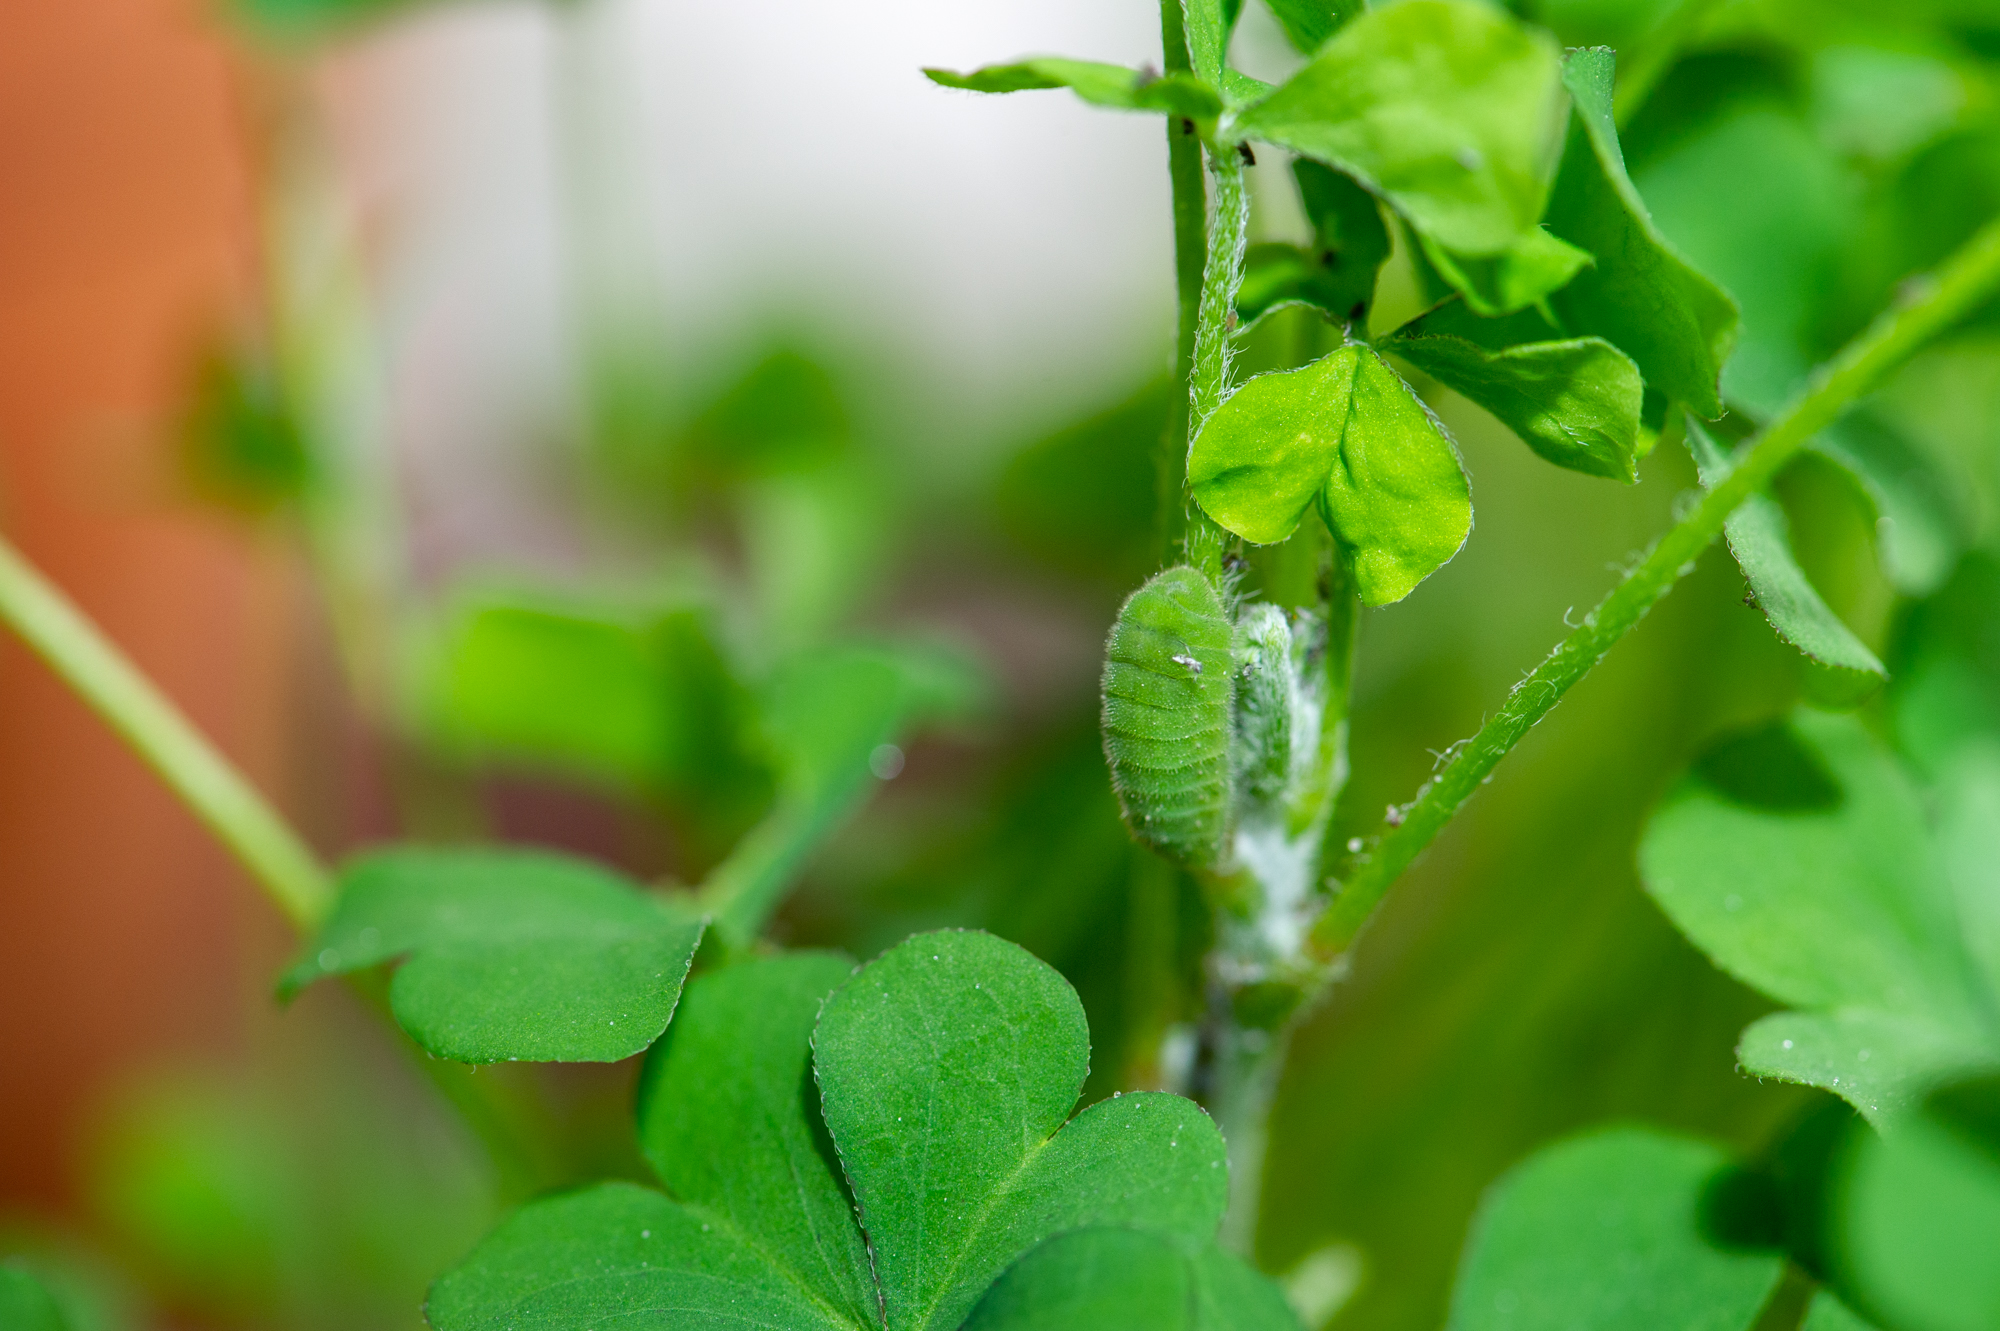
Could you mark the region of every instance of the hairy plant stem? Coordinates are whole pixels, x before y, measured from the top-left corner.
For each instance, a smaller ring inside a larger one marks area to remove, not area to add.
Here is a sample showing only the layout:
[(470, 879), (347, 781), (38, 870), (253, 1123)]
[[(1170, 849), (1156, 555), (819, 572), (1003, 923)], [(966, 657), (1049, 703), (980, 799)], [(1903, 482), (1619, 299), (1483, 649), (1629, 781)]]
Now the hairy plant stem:
[[(0, 538), (0, 618), (123, 739), (233, 855), (302, 937), (310, 937), (332, 905), (331, 875), (293, 829), (164, 694), (59, 590), (6, 541)], [(351, 987), (383, 1017), (423, 1074), (458, 1111), (492, 1159), (503, 1194), (516, 1200), (558, 1180), (544, 1134), (534, 1131), (532, 1102), (491, 1075), (476, 1079), (475, 1069), (430, 1057), (395, 1026), (380, 976), (350, 976)]]
[[(1209, 169), (1215, 183), (1214, 215), (1209, 229), (1188, 385), (1187, 447), (1227, 395), (1228, 341), (1235, 327), (1234, 304), (1242, 278), (1247, 238), (1249, 205), (1243, 163), (1233, 148), (1227, 146), (1209, 152)], [(1183, 496), (1188, 523), (1184, 540), (1187, 561), (1219, 584), (1229, 535)]]
[(1816, 434), (1836, 421), (1844, 409), (1927, 342), (2000, 289), (2000, 219), (1988, 224), (1930, 275), (1906, 281), (1896, 302), (1865, 332), (1817, 372), (1786, 409), (1738, 451), (1729, 471), (1552, 653), (1511, 691), (1505, 705), (1426, 783), (1356, 867), (1313, 929), (1312, 946), (1330, 976), (1398, 877), (1433, 840), (1516, 743), (1688, 572), (1738, 506), (1765, 487)]
[(0, 619), (113, 728), (217, 837), (297, 930), (304, 934), (315, 928), (330, 906), (332, 894), (327, 875), (312, 852), (252, 786), (136, 667), (53, 585), (4, 540), (0, 538)]

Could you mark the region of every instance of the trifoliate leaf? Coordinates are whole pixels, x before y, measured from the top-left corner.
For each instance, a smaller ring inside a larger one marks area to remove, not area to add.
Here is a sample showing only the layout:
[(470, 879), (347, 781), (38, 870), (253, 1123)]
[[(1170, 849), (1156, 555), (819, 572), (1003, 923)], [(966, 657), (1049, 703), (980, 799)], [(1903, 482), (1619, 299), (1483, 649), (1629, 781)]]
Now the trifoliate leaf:
[(1229, 741), (1233, 695), (1232, 627), (1216, 589), (1200, 571), (1183, 566), (1161, 571), (1134, 593), (1120, 610), (1108, 642), (1102, 684), (1102, 736), (1112, 784), (1126, 822), (1135, 837), (1177, 864), (1203, 868), (1220, 858), (1227, 828), (1230, 772)]
[(1268, 5), (1292, 45), (1300, 52), (1310, 54), (1317, 50), (1332, 34), (1349, 21), (1366, 12), (1366, 0), (1267, 0)]
[(773, 1331), (858, 1331), (867, 1325), (850, 1322), (822, 1302), (719, 1213), (672, 1201), (657, 1191), (615, 1181), (531, 1203), (497, 1226), (461, 1264), (433, 1285), (424, 1313), (436, 1331), (589, 1331), (610, 1326), (661, 1331), (686, 1329), (767, 1328)]
[(11, 1261), (0, 1264), (0, 1326), (10, 1331), (69, 1331), (69, 1324), (56, 1301), (43, 1284), (23, 1266)]
[(1942, 1087), (1927, 1096), (1920, 1112), (1901, 1118), (1880, 1133), (1858, 1132), (1838, 1202), (1838, 1247), (1849, 1281), (1893, 1326), (1911, 1331), (1982, 1331), (2000, 1323), (2000, 1165), (2000, 1078), (1989, 1077)]
[(1959, 911), (1924, 819), (1924, 809), (1893, 759), (1852, 719), (1801, 711), (1789, 725), (1738, 736), (1713, 749), (1655, 811), (1641, 843), (1639, 861), (1646, 889), (1680, 930), (1722, 969), (1799, 1012), (1766, 1018), (1746, 1032), (1738, 1057), (1746, 1071), (1833, 1089), (1870, 1117), (1887, 1113), (1939, 1070), (1994, 1061), (1980, 1016), (1984, 999), (1960, 930)]
[(343, 868), (335, 910), (303, 957), (283, 977), (279, 991), (286, 996), (317, 979), (402, 960), (390, 986), (391, 1007), (398, 1023), (433, 1055), (470, 1063), (509, 1061), (617, 1061), (646, 1049), (667, 1026), (703, 927), (701, 921), (647, 893), (613, 871), (573, 857), (523, 850), (398, 847), (361, 856)]
[[(1101, 1102), (1066, 1123), (1085, 1072), (1089, 1047), (1078, 997), (1058, 973), (1015, 946), (984, 934), (949, 932), (915, 936), (857, 973), (826, 954), (782, 956), (727, 967), (690, 984), (684, 1023), (648, 1060), (641, 1091), (641, 1144), (675, 1197), (620, 1182), (531, 1203), (499, 1227), (434, 1288), (426, 1313), (438, 1331), (601, 1331), (602, 1327), (865, 1331), (951, 1331), (1007, 1268), (1055, 1235), (1099, 1225), (1146, 1231), (1193, 1256), (1199, 1288), (1227, 1307), (1268, 1306), (1270, 1289), (1237, 1263), (1210, 1255), (1228, 1190), (1222, 1139), (1199, 1106), (1176, 1096), (1138, 1093)], [(1201, 1322), (1200, 1326), (1280, 1331), (1269, 1322)]]
[(1751, 1326), (1785, 1269), (1783, 1254), (1728, 1244), (1713, 1234), (1712, 1199), (1733, 1168), (1714, 1145), (1644, 1129), (1615, 1129), (1574, 1138), (1540, 1151), (1495, 1184), (1479, 1207), (1461, 1262), (1448, 1325), (1451, 1331), (1517, 1331), (1561, 1327), (1568, 1331), (1743, 1331)]
[(1379, 346), (1405, 359), (1493, 414), (1544, 459), (1569, 469), (1628, 482), (1635, 481), (1644, 391), (1639, 371), (1629, 358), (1601, 338), (1562, 338), (1537, 312), (1525, 311), (1501, 320), (1480, 319), (1455, 299), (1400, 328)]
[[(1756, 493), (1739, 506), (1724, 524), (1727, 543), (1744, 574), (1758, 606), (1779, 637), (1825, 668), (1815, 682), (1829, 700), (1844, 704), (1859, 701), (1886, 680), (1886, 670), (1872, 651), (1833, 613), (1808, 580), (1791, 552), (1786, 514), (1771, 496)], [(1690, 419), (1686, 435), (1705, 486), (1714, 487), (1727, 473), (1729, 461), (1700, 425)]]
[(964, 74), (933, 68), (923, 70), (927, 77), (944, 87), (991, 93), (1068, 88), (1089, 104), (1115, 109), (1161, 112), (1201, 121), (1215, 119), (1222, 111), (1222, 100), (1211, 84), (1180, 73), (1156, 78), (1120, 65), (1042, 56), (1006, 65), (989, 66)]
[[(1559, 58), (1551, 40), (1492, 8), (1443, 0), (1408, 0), (1360, 15), (1343, 27), (1301, 71), (1234, 121), (1237, 133), (1285, 146), (1348, 173), (1390, 202), (1429, 244), (1455, 256), (1470, 299), (1489, 309), (1502, 291), (1509, 301), (1531, 301), (1573, 267), (1552, 260), (1563, 248), (1537, 230), (1545, 195), (1543, 164), (1560, 103)], [(1497, 264), (1503, 273), (1481, 273), (1481, 261)]]
[(811, 1073), (811, 1036), (823, 1000), (854, 971), (849, 959), (825, 953), (791, 953), (726, 967), (691, 981), (669, 1033), (648, 1055), (638, 1093), (638, 1136), (648, 1161), (676, 1198), (722, 1216), (798, 1285), (855, 1325), (874, 1325), (879, 1308), (865, 1244), (817, 1113)]
[(1725, 291), (1691, 266), (1666, 243), (1626, 173), (1612, 114), (1613, 53), (1604, 49), (1572, 51), (1564, 62), (1563, 79), (1573, 98), (1574, 113), (1560, 169), (1548, 204), (1547, 225), (1553, 233), (1596, 256), (1596, 263), (1551, 296), (1551, 304), (1567, 329), (1604, 338), (1632, 357), (1650, 386), (1705, 418), (1722, 415), (1718, 377), (1735, 343), (1738, 321), (1737, 305)]
[(1361, 599), (1372, 606), (1398, 601), (1460, 549), (1472, 525), (1469, 488), (1452, 444), (1410, 388), (1370, 349), (1350, 344), (1301, 369), (1252, 378), (1213, 414), (1190, 449), (1189, 488), (1205, 511), (1226, 529), (1259, 544), (1285, 540), (1316, 501), (1351, 563)]
[(1074, 1231), (1046, 1241), (1023, 1257), (989, 1290), (965, 1325), (965, 1331), (1297, 1331), (1298, 1322), (1276, 1285), (1213, 1243), (1192, 1245), (1155, 1234), (1127, 1229), (1099, 1227)]
[(1056, 1233), (1089, 1225), (1123, 1225), (1199, 1242), (1212, 1238), (1226, 1201), (1227, 1179), (1222, 1139), (1201, 1109), (1177, 1096), (1143, 1093), (1104, 1100), (1067, 1122), (1089, 1064), (1087, 1030), (1077, 995), (1055, 971), (1012, 944), (978, 932), (942, 932), (913, 937), (861, 970), (827, 1001), (815, 1033), (814, 1060), (827, 1125), (859, 1204), (891, 1331), (948, 1331), (959, 1326), (991, 1283), (1028, 1249)]

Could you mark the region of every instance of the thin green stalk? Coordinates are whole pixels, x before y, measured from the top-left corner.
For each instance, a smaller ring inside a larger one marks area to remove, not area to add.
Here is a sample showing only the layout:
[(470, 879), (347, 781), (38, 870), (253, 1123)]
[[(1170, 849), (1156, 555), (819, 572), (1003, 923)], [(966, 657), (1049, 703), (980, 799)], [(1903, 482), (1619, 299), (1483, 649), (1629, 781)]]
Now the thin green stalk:
[[(1188, 444), (1221, 403), (1227, 391), (1228, 341), (1235, 327), (1234, 304), (1241, 282), (1247, 238), (1249, 204), (1242, 161), (1233, 147), (1210, 154), (1209, 167), (1215, 181), (1215, 204), (1201, 286), (1193, 355), (1188, 382)], [(1218, 581), (1227, 537), (1207, 516), (1196, 509), (1188, 513), (1186, 543), (1188, 562)]]
[[(1192, 377), (1207, 238), (1206, 192), (1203, 178), (1201, 140), (1192, 121), (1168, 116), (1165, 125), (1172, 196), (1177, 312), (1175, 390), (1162, 442), (1158, 479), (1157, 508), (1162, 562), (1172, 562), (1174, 550), (1184, 534), (1186, 512), (1183, 498), (1188, 442), (1188, 387)], [(1188, 72), (1191, 67), (1186, 48), (1181, 0), (1161, 0), (1163, 63), (1167, 73)]]
[(1898, 302), (1815, 376), (1782, 414), (1738, 452), (1731, 471), (1696, 506), (1531, 674), (1514, 687), (1506, 703), (1419, 793), (1353, 872), (1313, 930), (1313, 948), (1325, 962), (1341, 958), (1401, 873), (1435, 838), (1512, 747), (1688, 572), (1740, 503), (1767, 486), (1790, 459), (1856, 399), (1929, 340), (2000, 290), (2000, 219), (1983, 228), (1932, 275), (1906, 282)]
[(314, 855), (254, 788), (237, 772), (142, 673), (53, 585), (4, 540), (0, 538), (0, 618), (136, 751), (216, 836), (299, 931), (310, 934), (327, 911), (332, 898), (327, 876)]

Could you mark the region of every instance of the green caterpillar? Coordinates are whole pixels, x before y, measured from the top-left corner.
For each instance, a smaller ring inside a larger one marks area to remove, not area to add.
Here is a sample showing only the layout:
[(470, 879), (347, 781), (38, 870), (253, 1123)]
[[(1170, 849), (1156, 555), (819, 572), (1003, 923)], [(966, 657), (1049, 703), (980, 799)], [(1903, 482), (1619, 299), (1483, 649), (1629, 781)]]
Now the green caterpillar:
[(1222, 858), (1229, 825), (1231, 774), (1230, 747), (1235, 687), (1231, 623), (1218, 590), (1198, 570), (1180, 565), (1158, 573), (1125, 601), (1111, 632), (1102, 682), (1102, 734), (1112, 782), (1128, 827), (1138, 839), (1173, 861), (1194, 868), (1212, 867)]

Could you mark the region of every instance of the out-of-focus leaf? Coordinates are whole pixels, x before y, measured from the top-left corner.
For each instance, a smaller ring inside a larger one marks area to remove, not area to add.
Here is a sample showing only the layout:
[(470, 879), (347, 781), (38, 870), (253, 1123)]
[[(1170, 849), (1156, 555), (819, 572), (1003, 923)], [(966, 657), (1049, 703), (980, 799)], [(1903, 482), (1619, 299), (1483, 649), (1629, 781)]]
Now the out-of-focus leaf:
[(867, 1251), (819, 1118), (811, 1072), (812, 1031), (823, 1000), (854, 971), (849, 959), (826, 953), (791, 953), (726, 967), (691, 981), (668, 1035), (649, 1053), (638, 1091), (638, 1130), (647, 1159), (677, 1199), (717, 1214), (784, 1271), (787, 1278), (858, 1326), (876, 1322), (877, 1301)]
[[(1768, 494), (1753, 494), (1725, 522), (1728, 547), (1748, 581), (1757, 604), (1779, 637), (1825, 668), (1817, 683), (1830, 700), (1842, 704), (1857, 702), (1880, 686), (1887, 674), (1880, 661), (1828, 607), (1806, 577), (1791, 551), (1785, 512)], [(1687, 421), (1688, 444), (1695, 457), (1703, 484), (1711, 488), (1727, 474), (1730, 461), (1696, 421)]]
[[(1855, 221), (1850, 183), (1832, 152), (1775, 96), (1736, 100), (1679, 131), (1647, 155), (1634, 177), (1660, 232), (1701, 272), (1729, 291), (1741, 313), (1740, 336), (1722, 371), (1723, 398), (1756, 416), (1767, 416), (1780, 408), (1825, 351), (1818, 328), (1829, 303), (1840, 289), (1842, 255)], [(1713, 398), (1696, 398), (1697, 386), (1712, 382), (1700, 357), (1672, 374), (1655, 366), (1652, 352), (1621, 337), (1617, 329), (1573, 318), (1560, 297), (1553, 302), (1560, 316), (1581, 330), (1602, 333), (1633, 355), (1654, 386), (1702, 415), (1714, 417)], [(1694, 320), (1675, 319), (1684, 331), (1675, 341), (1690, 357), (1704, 345), (1728, 353), (1723, 311), (1717, 306)], [(1633, 319), (1659, 324), (1662, 302), (1641, 295), (1629, 306)], [(1684, 300), (1698, 289), (1683, 281)], [(1617, 272), (1618, 266), (1607, 260), (1604, 272)]]
[(960, 1325), (995, 1278), (1044, 1238), (1089, 1224), (1151, 1229), (1195, 1244), (1212, 1239), (1226, 1202), (1227, 1180), (1222, 1139), (1200, 1108), (1177, 1096), (1143, 1093), (1105, 1100), (1069, 1119), (1088, 1067), (1089, 1037), (1075, 993), (1055, 971), (1013, 945), (979, 932), (942, 932), (915, 936), (865, 967), (827, 1000), (814, 1037), (814, 1064), (827, 1123), (862, 1215), (891, 1331), (947, 1331)]
[(1548, 225), (1557, 234), (1597, 256), (1597, 263), (1551, 297), (1551, 304), (1569, 331), (1603, 337), (1631, 357), (1651, 386), (1705, 418), (1723, 414), (1717, 381), (1736, 339), (1738, 312), (1730, 296), (1679, 256), (1660, 234), (1627, 174), (1612, 115), (1613, 55), (1606, 50), (1579, 50), (1568, 55), (1562, 76), (1573, 98), (1574, 115), (1548, 211)]
[(1541, 1150), (1495, 1184), (1481, 1205), (1462, 1257), (1449, 1325), (1451, 1331), (1514, 1331), (1558, 1327), (1573, 1331), (1746, 1331), (1784, 1272), (1782, 1253), (1748, 1249), (1715, 1232), (1731, 1218), (1714, 1214), (1717, 1195), (1734, 1170), (1725, 1154), (1708, 1143), (1642, 1129), (1615, 1129), (1575, 1138)]
[(1441, 0), (1409, 0), (1360, 15), (1340, 30), (1298, 74), (1238, 117), (1235, 129), (1246, 136), (1279, 144), (1349, 173), (1389, 201), (1429, 245), (1451, 254), (1475, 304), (1496, 313), (1519, 305), (1496, 305), (1498, 295), (1524, 303), (1546, 293), (1535, 285), (1564, 275), (1555, 242), (1538, 230), (1545, 194), (1542, 167), (1560, 96), (1558, 55), (1550, 39), (1487, 7)]
[(1853, 1311), (1829, 1290), (1821, 1289), (1814, 1294), (1800, 1325), (1800, 1331), (1878, 1331), (1875, 1327)]
[(452, 613), (430, 692), (436, 729), (448, 745), (489, 760), (543, 767), (712, 807), (725, 795), (738, 803), (756, 800), (765, 786), (752, 702), (715, 643), (709, 616), (695, 607), (628, 607), (555, 596), (481, 593), (466, 597)]
[(1813, 118), (1821, 136), (1843, 150), (1877, 160), (1888, 160), (1910, 152), (1951, 127), (1969, 101), (1965, 81), (1949, 63), (1926, 54), (1861, 44), (1836, 44), (1812, 53), (1809, 74)]
[(764, 723), (778, 757), (779, 786), (776, 804), (703, 883), (701, 898), (723, 943), (739, 948), (751, 943), (808, 855), (853, 812), (875, 785), (877, 766), (889, 752), (906, 729), (931, 721), (963, 718), (981, 709), (988, 692), (987, 679), (970, 660), (950, 650), (914, 644), (850, 644), (799, 654), (778, 670), (762, 695)]
[(1815, 447), (1844, 466), (1854, 476), (1878, 511), (1877, 546), (1883, 573), (1900, 593), (1911, 596), (1928, 596), (1947, 580), (1966, 542), (1965, 523), (1939, 475), (1896, 428), (1881, 417), (1857, 411), (1824, 431), (1815, 441)]
[(1935, 780), (1951, 771), (1966, 746), (2000, 740), (2000, 561), (1982, 551), (1965, 556), (1949, 581), (1937, 594), (1911, 607), (1904, 620), (1894, 656), (1897, 666), (1890, 693), (1897, 741), (1921, 771)]
[(1267, 0), (1268, 6), (1279, 22), (1288, 40), (1300, 53), (1313, 54), (1335, 31), (1367, 10), (1366, 0)]
[(1921, 1111), (1886, 1126), (1880, 1134), (1857, 1134), (1838, 1206), (1838, 1250), (1851, 1283), (1901, 1331), (1985, 1331), (2000, 1319), (2000, 1152), (2000, 1079), (1989, 1077), (1944, 1087), (1927, 1096)]
[(1212, 82), (1176, 73), (1156, 78), (1120, 65), (1053, 57), (1038, 57), (1006, 65), (990, 66), (965, 74), (929, 67), (923, 71), (932, 81), (946, 87), (989, 93), (1068, 88), (1089, 104), (1115, 109), (1162, 112), (1199, 121), (1212, 120), (1222, 112), (1222, 101)]
[(642, 1051), (666, 1028), (704, 925), (601, 866), (567, 856), (518, 850), (397, 848), (363, 855), (343, 868), (334, 913), (279, 985), (286, 997), (321, 977), (352, 972), (406, 957), (390, 985), (390, 1005), (400, 1025), (436, 1056), (471, 1063), (510, 1061), (616, 1061)]
[(1108, 641), (1102, 684), (1101, 730), (1113, 787), (1127, 825), (1135, 837), (1175, 863), (1201, 868), (1215, 863), (1223, 851), (1227, 827), (1230, 772), (1229, 742), (1233, 693), (1232, 627), (1217, 590), (1200, 571), (1184, 566), (1163, 570), (1131, 595), (1120, 610)]
[(1348, 177), (1302, 157), (1292, 164), (1301, 200), (1316, 233), (1310, 248), (1276, 242), (1253, 244), (1247, 251), (1244, 277), (1236, 298), (1239, 317), (1246, 326), (1277, 306), (1295, 302), (1317, 306), (1343, 325), (1363, 322), (1372, 301), (1379, 271), (1392, 249), (1375, 197)]
[(1721, 968), (1799, 1012), (1767, 1018), (1750, 1029), (1737, 1053), (1745, 1070), (1832, 1089), (1871, 1117), (1891, 1112), (1942, 1068), (1975, 1066), (1995, 1060), (1978, 1015), (1983, 1001), (1960, 931), (1958, 909), (1917, 799), (1893, 759), (1853, 720), (1801, 711), (1790, 725), (1738, 737), (1714, 749), (1656, 810), (1640, 846), (1640, 866), (1646, 889), (1677, 926)]
[(1990, 992), (2000, 995), (2000, 734), (1982, 736), (1964, 745), (1940, 774), (1936, 790), (1938, 840), (1945, 867), (1957, 897), (1968, 948), (1980, 969)]
[(765, 356), (696, 415), (681, 446), (685, 464), (703, 482), (719, 485), (754, 477), (814, 470), (845, 455), (852, 443), (852, 423), (832, 374), (813, 359), (795, 350), (780, 349)]
[(12, 1261), (0, 1262), (0, 1326), (12, 1331), (70, 1331), (69, 1324), (52, 1295), (26, 1267)]
[(1406, 384), (1371, 349), (1350, 344), (1299, 370), (1258, 376), (1245, 384), (1205, 423), (1190, 452), (1189, 487), (1205, 511), (1226, 529), (1259, 544), (1288, 538), (1309, 506), (1317, 502), (1354, 570), (1357, 588), (1367, 605), (1397, 602), (1460, 549), (1471, 527), (1469, 488), (1451, 442)]
[(895, 524), (882, 477), (857, 460), (758, 478), (741, 486), (736, 505), (744, 549), (745, 570), (756, 615), (758, 648), (774, 657), (828, 640), (851, 617), (878, 581)]
[(1173, 392), (1164, 381), (1148, 386), (1122, 403), (1056, 433), (1016, 454), (999, 477), (994, 500), (1001, 528), (1020, 553), (1075, 577), (1100, 578), (1122, 589), (1140, 581), (1156, 562), (1155, 510), (1160, 486), (1159, 460)]
[(1400, 328), (1379, 346), (1405, 359), (1492, 413), (1543, 458), (1575, 471), (1634, 482), (1644, 390), (1639, 371), (1630, 358), (1601, 338), (1561, 338), (1540, 314), (1528, 310), (1501, 320), (1480, 319), (1456, 299)]
[(197, 489), (229, 506), (264, 513), (300, 499), (313, 483), (315, 468), (304, 431), (275, 367), (264, 356), (242, 349), (209, 355), (201, 364), (180, 424), (184, 460)]
[(1276, 1285), (1215, 1244), (1192, 1245), (1143, 1231), (1096, 1226), (1051, 1238), (1027, 1254), (993, 1285), (965, 1324), (967, 1331), (1297, 1331), (1298, 1322)]

